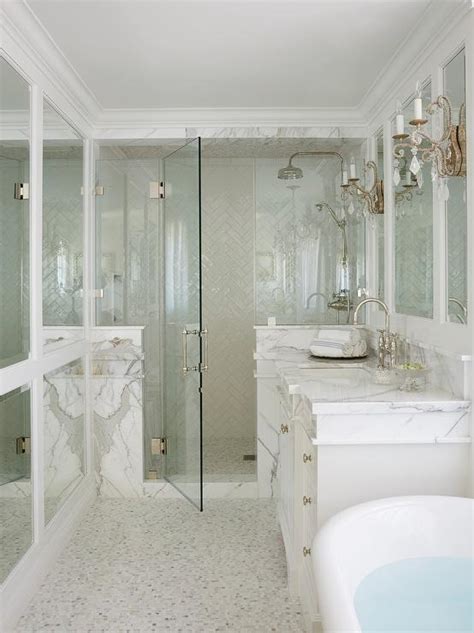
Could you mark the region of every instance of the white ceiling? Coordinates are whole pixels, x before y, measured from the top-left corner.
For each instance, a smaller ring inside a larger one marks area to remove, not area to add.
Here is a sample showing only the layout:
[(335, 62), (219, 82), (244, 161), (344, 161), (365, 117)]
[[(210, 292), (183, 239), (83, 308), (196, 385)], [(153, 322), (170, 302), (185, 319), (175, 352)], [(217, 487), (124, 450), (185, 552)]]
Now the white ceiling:
[(251, 108), (357, 107), (378, 75), (383, 69), (431, 0), (216, 0), (212, 1), (190, 0), (29, 0), (29, 5), (103, 108)]

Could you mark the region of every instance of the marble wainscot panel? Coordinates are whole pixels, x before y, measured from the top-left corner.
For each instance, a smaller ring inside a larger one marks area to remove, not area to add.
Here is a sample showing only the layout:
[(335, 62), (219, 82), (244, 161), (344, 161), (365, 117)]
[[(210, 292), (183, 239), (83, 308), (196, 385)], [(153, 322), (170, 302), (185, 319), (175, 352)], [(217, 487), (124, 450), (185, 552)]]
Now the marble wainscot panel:
[(45, 502), (45, 521), (48, 522), (82, 479), (84, 475), (84, 428), (85, 399), (83, 364), (81, 360), (63, 367), (45, 376), (43, 381), (44, 395), (44, 470)]
[(110, 497), (144, 497), (143, 471), (143, 327), (135, 328), (95, 328), (92, 332), (92, 393), (94, 412), (94, 428), (95, 468), (99, 495)]

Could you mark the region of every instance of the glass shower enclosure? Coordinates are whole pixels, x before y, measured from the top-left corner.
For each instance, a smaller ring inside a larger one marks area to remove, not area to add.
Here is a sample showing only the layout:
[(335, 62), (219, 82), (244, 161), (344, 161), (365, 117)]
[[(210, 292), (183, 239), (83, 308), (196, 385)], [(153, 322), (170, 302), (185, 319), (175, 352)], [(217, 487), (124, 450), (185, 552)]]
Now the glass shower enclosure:
[(141, 393), (143, 422), (143, 474), (145, 480), (165, 479), (202, 510), (202, 373), (204, 366), (206, 333), (202, 331), (201, 268), (201, 144), (199, 138), (184, 144), (174, 141), (154, 146), (127, 145), (103, 147), (97, 165), (96, 232), (96, 288), (100, 289), (96, 303), (96, 325), (107, 330), (117, 327), (118, 337), (141, 333), (143, 372), (134, 377), (137, 393)]
[(200, 139), (197, 138), (163, 159), (164, 213), (164, 365), (163, 404), (166, 445), (165, 453), (165, 478), (201, 510), (203, 506), (202, 419), (202, 372), (207, 370), (207, 360), (203, 357), (204, 347), (207, 340), (207, 331), (202, 330), (201, 247), (201, 190)]

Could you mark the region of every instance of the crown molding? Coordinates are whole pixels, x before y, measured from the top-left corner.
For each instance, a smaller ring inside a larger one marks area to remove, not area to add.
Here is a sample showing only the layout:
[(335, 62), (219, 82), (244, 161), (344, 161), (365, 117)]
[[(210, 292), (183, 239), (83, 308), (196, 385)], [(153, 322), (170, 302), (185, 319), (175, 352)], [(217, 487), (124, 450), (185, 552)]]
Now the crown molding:
[(358, 106), (347, 108), (172, 108), (146, 109), (107, 109), (102, 107), (95, 96), (51, 37), (25, 0), (11, 0), (0, 7), (2, 38), (1, 48), (10, 62), (32, 83), (39, 83), (56, 107), (83, 133), (99, 138), (181, 138), (197, 131), (202, 135), (217, 136), (226, 128), (234, 136), (240, 131), (246, 136), (293, 136), (314, 134), (321, 137), (338, 136), (359, 137), (367, 135), (371, 125), (383, 110), (393, 106), (394, 87), (399, 87), (403, 78), (413, 74), (421, 59), (425, 59), (428, 51), (434, 50), (445, 33), (467, 16), (472, 9), (472, 0), (465, 0), (460, 4), (441, 3), (433, 0), (412, 28)]
[(440, 3), (436, 0), (432, 0), (418, 21), (414, 24), (403, 41), (374, 81), (360, 103), (358, 108), (362, 117), (366, 120), (370, 127), (375, 119), (390, 106), (393, 111), (395, 110), (394, 103), (391, 103), (402, 82), (421, 66), (423, 60), (430, 56), (447, 34), (458, 26), (460, 22), (466, 18), (472, 10), (471, 0), (464, 0), (455, 6), (449, 3)]
[(96, 132), (101, 136), (124, 130), (201, 128), (211, 129), (224, 128), (273, 128), (277, 127), (316, 128), (350, 128), (361, 133), (366, 130), (366, 123), (356, 108), (181, 108), (164, 108), (160, 109), (103, 109), (96, 125)]
[(25, 0), (12, 0), (3, 4), (0, 9), (1, 39), (1, 50), (8, 61), (31, 83), (37, 83), (65, 117), (70, 119), (84, 134), (90, 133), (101, 110), (100, 104), (29, 6)]

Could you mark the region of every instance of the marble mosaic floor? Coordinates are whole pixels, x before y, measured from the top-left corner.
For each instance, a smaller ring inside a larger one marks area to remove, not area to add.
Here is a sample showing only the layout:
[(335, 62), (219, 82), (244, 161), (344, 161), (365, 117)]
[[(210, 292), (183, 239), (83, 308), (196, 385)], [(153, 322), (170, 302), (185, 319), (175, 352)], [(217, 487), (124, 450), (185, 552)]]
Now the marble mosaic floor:
[(185, 632), (206, 633), (226, 631), (236, 633), (294, 633), (303, 631), (302, 617), (297, 603), (290, 599), (286, 585), (286, 565), (282, 539), (276, 520), (273, 502), (266, 500), (208, 500), (204, 513), (198, 513), (189, 503), (179, 500), (126, 500), (108, 499), (97, 501), (82, 523), (65, 552), (53, 568), (16, 628), (15, 633), (50, 631), (84, 633), (112, 632), (117, 633)]

